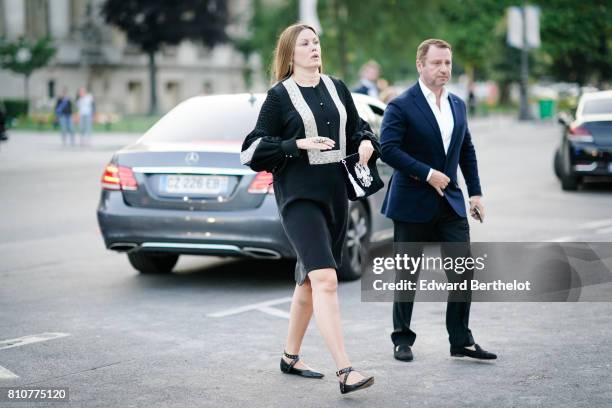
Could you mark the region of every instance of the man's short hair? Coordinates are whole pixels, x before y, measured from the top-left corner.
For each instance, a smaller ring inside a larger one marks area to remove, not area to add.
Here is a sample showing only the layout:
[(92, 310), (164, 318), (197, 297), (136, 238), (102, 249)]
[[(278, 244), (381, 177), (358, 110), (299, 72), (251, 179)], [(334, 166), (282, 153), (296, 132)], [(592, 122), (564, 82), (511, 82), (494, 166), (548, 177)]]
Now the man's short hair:
[(417, 61), (424, 61), (430, 47), (433, 46), (440, 48), (448, 48), (452, 53), (452, 48), (450, 44), (444, 40), (438, 39), (427, 39), (421, 43), (418, 47), (416, 57)]

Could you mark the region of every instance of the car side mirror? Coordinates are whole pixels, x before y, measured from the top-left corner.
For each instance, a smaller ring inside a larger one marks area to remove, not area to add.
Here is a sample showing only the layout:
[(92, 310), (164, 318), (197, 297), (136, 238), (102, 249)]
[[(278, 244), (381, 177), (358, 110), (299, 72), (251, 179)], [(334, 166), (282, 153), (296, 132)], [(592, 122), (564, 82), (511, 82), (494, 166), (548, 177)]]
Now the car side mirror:
[(558, 114), (557, 119), (560, 124), (568, 128), (571, 122), (572, 121), (570, 116), (565, 112), (562, 112)]

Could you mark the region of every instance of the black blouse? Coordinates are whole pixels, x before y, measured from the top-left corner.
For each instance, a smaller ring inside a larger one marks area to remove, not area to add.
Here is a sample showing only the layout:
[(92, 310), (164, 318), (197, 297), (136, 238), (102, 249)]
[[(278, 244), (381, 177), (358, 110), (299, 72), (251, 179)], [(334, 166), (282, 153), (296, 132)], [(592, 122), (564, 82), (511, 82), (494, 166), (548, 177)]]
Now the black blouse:
[[(241, 161), (256, 171), (268, 171), (273, 173), (275, 192), (280, 209), (295, 199), (308, 199), (328, 204), (347, 199), (346, 190), (339, 162), (320, 164), (311, 164), (306, 150), (297, 149), (296, 139), (305, 138), (304, 122), (293, 104), (285, 86), (280, 81), (269, 90), (259, 115), (255, 128), (246, 138), (242, 146)], [(336, 142), (334, 149), (340, 149), (340, 114), (323, 80), (318, 85), (311, 87), (297, 86), (315, 119), (318, 136), (328, 137)], [(346, 155), (357, 153), (361, 141), (365, 139), (371, 140), (375, 150), (372, 160), (380, 155), (380, 146), (369, 125), (359, 117), (349, 90), (343, 82), (331, 77), (340, 101), (346, 109)]]

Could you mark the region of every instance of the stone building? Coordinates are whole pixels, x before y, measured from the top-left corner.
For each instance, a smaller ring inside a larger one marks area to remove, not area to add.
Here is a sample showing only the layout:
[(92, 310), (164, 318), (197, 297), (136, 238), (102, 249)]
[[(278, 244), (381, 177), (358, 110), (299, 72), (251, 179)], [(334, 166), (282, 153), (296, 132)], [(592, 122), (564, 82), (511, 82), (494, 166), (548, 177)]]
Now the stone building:
[[(47, 108), (63, 87), (67, 88), (70, 95), (75, 95), (79, 86), (88, 85), (95, 97), (98, 111), (125, 114), (138, 114), (148, 112), (150, 94), (147, 57), (134, 45), (127, 42), (125, 36), (121, 31), (105, 24), (98, 11), (104, 0), (0, 0), (0, 35), (11, 40), (24, 36), (36, 39), (49, 34), (53, 39), (58, 51), (49, 67), (34, 72), (30, 80), (30, 101), (34, 110)], [(247, 88), (242, 74), (247, 66), (258, 72), (258, 60), (245, 61), (242, 55), (230, 45), (221, 45), (208, 49), (198, 44), (186, 41), (179, 45), (165, 47), (156, 55), (157, 65), (157, 90), (159, 110), (165, 112), (186, 98), (200, 94), (244, 92)], [(228, 33), (233, 36), (245, 35), (250, 6), (250, 0), (228, 0), (232, 24), (228, 28)], [(23, 77), (0, 69), (0, 99), (23, 98)], [(254, 89), (261, 90), (266, 86), (262, 83), (254, 83)], [(256, 79), (262, 76), (254, 75)]]

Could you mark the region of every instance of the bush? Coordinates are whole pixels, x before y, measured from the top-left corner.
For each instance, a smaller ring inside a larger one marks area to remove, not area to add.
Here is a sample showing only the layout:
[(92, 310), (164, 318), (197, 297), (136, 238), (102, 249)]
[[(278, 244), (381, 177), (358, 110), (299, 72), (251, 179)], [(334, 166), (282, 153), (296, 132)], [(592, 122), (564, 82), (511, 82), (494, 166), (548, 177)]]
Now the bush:
[(28, 101), (20, 99), (16, 99), (12, 100), (5, 100), (3, 101), (5, 109), (7, 121), (23, 116), (27, 115), (28, 109)]

